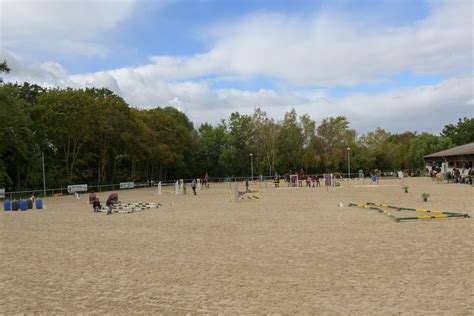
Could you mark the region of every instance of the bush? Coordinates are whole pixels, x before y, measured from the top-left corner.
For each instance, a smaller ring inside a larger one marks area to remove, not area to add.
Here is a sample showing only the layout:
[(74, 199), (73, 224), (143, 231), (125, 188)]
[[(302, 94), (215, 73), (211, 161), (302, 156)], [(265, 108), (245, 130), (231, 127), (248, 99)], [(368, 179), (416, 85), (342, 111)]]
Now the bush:
[(421, 196), (425, 202), (427, 201), (430, 195), (430, 193), (422, 193)]

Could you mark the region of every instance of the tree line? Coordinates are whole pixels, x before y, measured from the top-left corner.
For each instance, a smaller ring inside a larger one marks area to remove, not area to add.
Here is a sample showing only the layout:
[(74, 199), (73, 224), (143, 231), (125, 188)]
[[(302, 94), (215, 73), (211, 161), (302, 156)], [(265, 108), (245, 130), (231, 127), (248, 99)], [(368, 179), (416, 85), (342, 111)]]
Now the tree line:
[(0, 83), (0, 185), (9, 191), (42, 187), (42, 156), (44, 156), (47, 184), (51, 188), (74, 183), (107, 184), (127, 181), (164, 180), (201, 177), (207, 172), (212, 177), (249, 176), (251, 158), (255, 175), (267, 175), (282, 174), (302, 168), (309, 174), (331, 171), (347, 172), (349, 154), (351, 163), (351, 171), (379, 169), (384, 170), (423, 170), (422, 156), (427, 154), (474, 141), (474, 118), (459, 119), (458, 123), (445, 126), (440, 136), (427, 133), (390, 133), (381, 128), (359, 136), (344, 116), (328, 117), (317, 124), (308, 114), (298, 115), (294, 109), (288, 112), (277, 122), (258, 107), (251, 116), (235, 112), (215, 126), (205, 123), (196, 128), (186, 115), (173, 107), (157, 107), (153, 109), (140, 109), (129, 106), (120, 96), (105, 88), (72, 89), (46, 88), (25, 82), (21, 84)]

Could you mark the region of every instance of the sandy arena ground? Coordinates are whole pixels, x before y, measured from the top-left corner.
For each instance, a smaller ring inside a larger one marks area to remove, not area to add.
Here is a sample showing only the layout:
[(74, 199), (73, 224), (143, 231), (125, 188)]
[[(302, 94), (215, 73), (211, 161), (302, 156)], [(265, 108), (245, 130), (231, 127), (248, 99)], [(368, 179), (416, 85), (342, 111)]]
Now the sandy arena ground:
[[(211, 184), (211, 189), (198, 191), (198, 195), (174, 195), (169, 193), (159, 196), (147, 189), (119, 191), (120, 201), (161, 202), (163, 207), (127, 214), (117, 214), (93, 213), (84, 196), (77, 200), (70, 196), (45, 199), (47, 210), (22, 212), (0, 212), (0, 314), (30, 313), (149, 314), (155, 313), (292, 314), (388, 314), (411, 313), (474, 314), (473, 267), (473, 219), (444, 219), (396, 223), (386, 216), (369, 210), (337, 206), (339, 202), (384, 202), (396, 205), (465, 212), (474, 215), (474, 188), (466, 185), (436, 184), (427, 178), (405, 179), (410, 188), (407, 195), (399, 186), (399, 180), (382, 180), (379, 187), (357, 187), (359, 181), (344, 182), (342, 187), (327, 189), (323, 188), (273, 189), (269, 184), (262, 194), (262, 199), (229, 202), (229, 184)], [(421, 202), (421, 192), (432, 193), (428, 203)], [(108, 194), (100, 192), (99, 196), (104, 203)], [(426, 215), (412, 212), (403, 215)]]

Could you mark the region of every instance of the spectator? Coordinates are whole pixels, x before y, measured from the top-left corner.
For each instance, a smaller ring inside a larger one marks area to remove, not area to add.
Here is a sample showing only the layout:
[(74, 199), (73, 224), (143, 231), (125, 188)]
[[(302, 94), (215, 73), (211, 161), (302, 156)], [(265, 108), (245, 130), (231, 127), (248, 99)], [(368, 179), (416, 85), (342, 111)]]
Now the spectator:
[(193, 179), (191, 185), (194, 195), (196, 195), (196, 185), (197, 187), (196, 181), (197, 180)]
[(112, 210), (117, 202), (118, 204), (118, 195), (116, 193), (112, 193), (109, 197), (106, 202), (106, 206), (108, 207), (107, 215), (112, 215)]
[(101, 208), (101, 206), (99, 198), (95, 198), (92, 203), (94, 212), (100, 212)]
[(95, 191), (94, 193), (93, 191), (89, 193), (89, 204), (94, 204), (92, 203), (96, 200), (96, 196)]

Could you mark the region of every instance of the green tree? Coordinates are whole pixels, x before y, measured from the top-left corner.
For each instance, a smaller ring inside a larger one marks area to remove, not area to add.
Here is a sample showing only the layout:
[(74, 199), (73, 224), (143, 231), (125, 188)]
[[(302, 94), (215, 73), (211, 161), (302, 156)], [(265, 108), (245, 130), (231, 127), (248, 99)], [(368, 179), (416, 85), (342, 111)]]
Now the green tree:
[(222, 153), (228, 145), (228, 139), (226, 133), (226, 128), (224, 124), (219, 124), (215, 127), (207, 123), (200, 125), (198, 133), (199, 137), (199, 142), (197, 154), (197, 173), (201, 178), (207, 172), (212, 177), (221, 177), (226, 175), (226, 171), (220, 160)]
[(349, 123), (346, 118), (342, 116), (332, 117), (323, 120), (317, 130), (319, 146), (322, 156), (322, 160), (325, 171), (346, 170), (345, 166), (345, 162), (347, 159), (347, 148), (355, 148), (356, 133), (354, 129), (349, 129)]
[(7, 63), (5, 59), (4, 62), (0, 63), (0, 72), (4, 72), (8, 73), (10, 72), (10, 68), (9, 68)]
[(255, 131), (251, 116), (247, 115), (242, 115), (237, 112), (233, 112), (225, 123), (228, 133), (228, 145), (221, 154), (220, 161), (226, 169), (228, 175), (238, 175), (242, 176), (250, 174), (250, 153), (254, 154), (254, 158), (257, 160), (260, 158), (256, 156), (255, 137)]
[(78, 163), (83, 167), (80, 154), (88, 140), (92, 137), (93, 107), (94, 100), (92, 96), (84, 90), (69, 89), (52, 89), (47, 91), (38, 98), (38, 105), (41, 109), (41, 130), (44, 141), (52, 152), (63, 161), (63, 175), (67, 183), (73, 183), (76, 179)]
[(312, 120), (308, 114), (306, 114), (300, 117), (301, 124), (304, 138), (302, 159), (305, 170), (308, 174), (309, 172), (310, 167), (313, 172), (321, 160), (320, 154), (318, 153), (316, 129), (316, 123)]
[(30, 159), (32, 155), (33, 134), (30, 128), (29, 117), (26, 109), (27, 105), (25, 101), (15, 97), (16, 91), (16, 87), (12, 85), (0, 86), (0, 139), (3, 139), (0, 143), (0, 186), (12, 185), (18, 190), (24, 188), (23, 183), (28, 174), (28, 170)]
[(420, 169), (424, 168), (423, 156), (436, 152), (444, 150), (453, 147), (453, 143), (451, 139), (447, 137), (441, 137), (437, 136), (427, 133), (422, 134), (418, 135), (412, 139), (409, 150), (406, 156), (407, 164), (409, 168), (413, 170)]
[(281, 172), (279, 173), (284, 173), (290, 170), (296, 171), (303, 167), (302, 155), (305, 139), (302, 126), (297, 120), (297, 113), (293, 108), (291, 111), (286, 113), (282, 122), (279, 134), (277, 139), (278, 167)]
[(92, 101), (91, 108), (92, 113), (90, 125), (94, 136), (88, 141), (87, 148), (83, 155), (85, 164), (83, 170), (87, 171), (82, 178), (95, 177), (98, 183), (109, 182), (106, 180), (112, 180), (112, 176), (117, 166), (113, 164), (117, 158), (125, 154), (126, 140), (124, 132), (128, 131), (132, 129), (132, 114), (128, 106), (125, 101), (110, 90), (104, 88), (100, 89), (93, 88), (91, 89), (86, 89), (86, 93), (90, 96)]
[(458, 145), (463, 145), (469, 143), (474, 142), (474, 118), (468, 118), (464, 117), (463, 119), (459, 119), (456, 125), (452, 124), (446, 125), (443, 129), (441, 135), (442, 136), (451, 138), (454, 144), (460, 146)]
[(277, 155), (277, 140), (280, 130), (280, 126), (275, 123), (273, 119), (268, 118), (267, 113), (258, 108), (254, 112), (252, 119), (255, 131), (255, 161), (256, 171), (260, 174), (265, 174), (272, 175), (275, 170)]
[[(6, 60), (3, 61), (5, 62), (0, 63), (0, 73), (5, 72), (5, 73), (9, 73), (10, 71), (10, 69), (7, 64)], [(3, 83), (3, 79), (4, 78), (0, 77), (0, 84)]]

